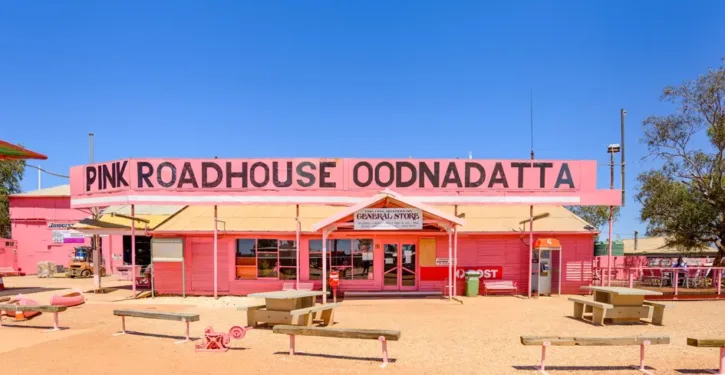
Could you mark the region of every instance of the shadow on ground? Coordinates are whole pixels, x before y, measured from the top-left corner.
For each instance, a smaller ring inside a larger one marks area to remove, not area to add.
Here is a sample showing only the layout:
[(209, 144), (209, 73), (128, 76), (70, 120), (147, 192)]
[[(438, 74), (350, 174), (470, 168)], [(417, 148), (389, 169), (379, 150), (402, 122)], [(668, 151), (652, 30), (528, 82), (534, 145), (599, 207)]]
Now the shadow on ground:
[(69, 289), (67, 288), (54, 288), (32, 287), (28, 287), (26, 288), (8, 288), (4, 290), (0, 291), (0, 297), (7, 296), (14, 296), (18, 294), (29, 294), (54, 291)]
[[(636, 366), (546, 366), (546, 370), (557, 371), (627, 371), (636, 370), (640, 367)], [(521, 371), (538, 371), (538, 366), (511, 366), (515, 369)], [(649, 366), (644, 366), (648, 370), (656, 370)]]
[(675, 371), (681, 374), (713, 374), (713, 373), (717, 374), (719, 372), (716, 370), (696, 369), (676, 369)]
[[(159, 338), (172, 339), (179, 341), (185, 340), (185, 336), (175, 336), (159, 334), (139, 332), (126, 330), (125, 335), (129, 335), (149, 337)], [(201, 339), (197, 337), (190, 337), (190, 341), (196, 341)], [(113, 335), (119, 336), (125, 336), (120, 331)]]
[[(361, 361), (365, 361), (382, 362), (381, 357), (360, 357), (344, 356), (321, 354), (310, 353), (298, 352), (296, 350), (294, 356), (302, 356), (323, 358), (334, 359), (340, 359)], [(275, 355), (289, 355), (289, 352), (276, 352)], [(389, 363), (394, 363), (398, 360), (394, 358), (388, 358)]]

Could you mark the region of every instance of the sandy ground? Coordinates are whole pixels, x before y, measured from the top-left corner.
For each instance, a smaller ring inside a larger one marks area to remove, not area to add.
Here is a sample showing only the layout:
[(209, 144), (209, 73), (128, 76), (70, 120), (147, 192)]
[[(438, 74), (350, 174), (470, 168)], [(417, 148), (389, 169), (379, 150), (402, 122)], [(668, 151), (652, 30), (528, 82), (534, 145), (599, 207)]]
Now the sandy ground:
[[(518, 342), (521, 334), (607, 336), (649, 334), (670, 335), (672, 344), (647, 347), (647, 362), (656, 374), (703, 374), (717, 365), (717, 350), (686, 347), (685, 340), (688, 336), (725, 336), (723, 321), (724, 301), (670, 303), (665, 315), (665, 326), (639, 325), (597, 327), (570, 318), (572, 306), (565, 296), (530, 300), (513, 297), (489, 297), (463, 298), (464, 304), (438, 299), (372, 300), (347, 300), (336, 312), (336, 327), (398, 329), (402, 331), (401, 341), (389, 343), (389, 353), (394, 362), (384, 369), (380, 368), (380, 346), (377, 341), (298, 337), (297, 348), (300, 355), (288, 356), (288, 337), (263, 328), (251, 330), (243, 340), (232, 340), (233, 349), (225, 353), (196, 353), (193, 343), (173, 344), (184, 332), (183, 323), (131, 318), (127, 319), (127, 329), (140, 334), (113, 336), (120, 328), (120, 319), (112, 316), (112, 310), (117, 307), (200, 312), (201, 322), (191, 324), (192, 338), (201, 336), (205, 327), (212, 326), (219, 332), (246, 322), (245, 313), (237, 311), (235, 307), (248, 301), (243, 297), (226, 297), (218, 299), (195, 297), (184, 299), (174, 297), (127, 301), (130, 291), (118, 290), (107, 294), (87, 295), (88, 303), (61, 314), (60, 325), (69, 328), (58, 332), (44, 332), (52, 323), (52, 316), (45, 314), (29, 322), (16, 323), (5, 320), (6, 327), (0, 328), (0, 364), (4, 372), (15, 374), (113, 374), (136, 373), (179, 374), (377, 374), (536, 374), (532, 366), (538, 364), (541, 347), (524, 347)], [(628, 366), (638, 363), (639, 347), (551, 347), (548, 353), (549, 374), (638, 374)], [(63, 291), (75, 288), (90, 289), (91, 280), (40, 279), (26, 277), (5, 279), (6, 287), (40, 288), (33, 297), (45, 303), (55, 291), (46, 291), (42, 288), (57, 288)], [(106, 277), (104, 285), (122, 283)]]

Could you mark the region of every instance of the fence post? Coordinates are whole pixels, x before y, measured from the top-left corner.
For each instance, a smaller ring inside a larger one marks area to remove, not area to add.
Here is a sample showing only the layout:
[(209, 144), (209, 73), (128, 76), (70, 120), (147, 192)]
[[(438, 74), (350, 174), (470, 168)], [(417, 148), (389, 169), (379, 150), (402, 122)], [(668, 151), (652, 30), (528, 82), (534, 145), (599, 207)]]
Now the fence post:
[(629, 288), (633, 288), (634, 284), (634, 275), (631, 268), (629, 270), (628, 268), (629, 276)]
[(673, 278), (674, 296), (676, 297), (678, 294), (679, 274), (679, 272), (677, 272), (677, 269), (673, 268)]

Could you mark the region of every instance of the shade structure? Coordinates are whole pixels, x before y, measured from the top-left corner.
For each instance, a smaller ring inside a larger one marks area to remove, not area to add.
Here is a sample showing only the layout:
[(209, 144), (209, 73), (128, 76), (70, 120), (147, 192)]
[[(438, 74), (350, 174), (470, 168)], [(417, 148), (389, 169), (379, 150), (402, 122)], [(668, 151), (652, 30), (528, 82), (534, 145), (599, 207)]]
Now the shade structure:
[(4, 141), (0, 140), (0, 160), (8, 160), (31, 159), (37, 159), (46, 160), (47, 156)]

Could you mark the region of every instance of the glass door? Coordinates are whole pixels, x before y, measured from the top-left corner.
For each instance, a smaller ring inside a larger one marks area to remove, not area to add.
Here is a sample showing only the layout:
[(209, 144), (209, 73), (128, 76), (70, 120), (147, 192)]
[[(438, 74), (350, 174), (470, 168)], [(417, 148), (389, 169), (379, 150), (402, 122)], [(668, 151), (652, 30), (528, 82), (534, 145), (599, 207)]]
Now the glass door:
[(398, 290), (398, 272), (399, 268), (398, 261), (398, 256), (399, 248), (397, 243), (390, 243), (388, 244), (384, 244), (384, 251), (383, 284), (383, 289), (388, 290)]
[(417, 290), (417, 244), (411, 242), (397, 242), (384, 244), (384, 252), (383, 285), (383, 290)]

